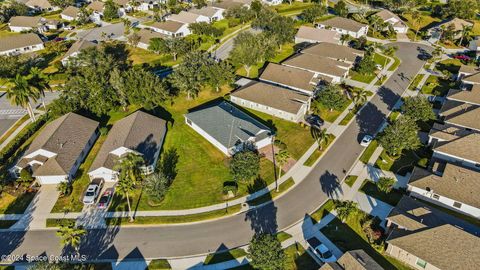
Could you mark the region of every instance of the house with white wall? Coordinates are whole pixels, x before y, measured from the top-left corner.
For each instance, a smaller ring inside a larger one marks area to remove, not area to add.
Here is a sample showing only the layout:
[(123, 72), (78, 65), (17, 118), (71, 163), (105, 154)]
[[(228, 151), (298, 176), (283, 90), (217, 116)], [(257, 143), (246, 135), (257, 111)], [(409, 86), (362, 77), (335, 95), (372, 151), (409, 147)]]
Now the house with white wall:
[(160, 22), (156, 22), (145, 27), (149, 28), (154, 31), (165, 35), (171, 37), (182, 37), (187, 36), (192, 33), (191, 32), (189, 28), (187, 23), (185, 23), (174, 21), (169, 20), (169, 21)]
[(297, 122), (302, 121), (305, 115), (309, 110), (311, 97), (308, 95), (301, 92), (278, 86), (262, 82), (252, 82), (232, 92), (230, 96), (230, 101), (240, 106), (262, 112), (288, 121)]
[(210, 22), (210, 18), (204, 15), (193, 13), (189, 11), (181, 11), (180, 13), (171, 15), (166, 18), (167, 21), (174, 21), (186, 24), (196, 23), (203, 22), (209, 23)]
[(90, 19), (94, 22), (98, 22), (102, 20), (105, 4), (106, 3), (99, 1), (93, 1), (85, 8), (93, 13), (90, 15)]
[(41, 17), (23, 16), (13, 16), (15, 17), (11, 17), (8, 24), (10, 31), (15, 32), (22, 32), (35, 31), (41, 33), (49, 30), (48, 29), (44, 24), (45, 20), (45, 19)]
[(44, 49), (44, 43), (37, 34), (33, 33), (27, 33), (25, 34), (12, 35), (6, 37), (0, 38), (0, 55), (16, 55), (38, 51)]
[(30, 8), (35, 11), (40, 12), (48, 12), (55, 11), (60, 9), (60, 7), (54, 5), (47, 0), (29, 0), (25, 2), (24, 2), (26, 6)]
[(22, 157), (12, 170), (17, 176), (22, 169), (30, 170), (37, 181), (41, 184), (57, 184), (67, 181), (71, 181), (76, 172), (90, 150), (99, 134), (98, 129), (98, 122), (74, 113), (69, 113), (47, 124), (41, 132), (35, 137)]
[(64, 20), (68, 21), (72, 21), (77, 20), (80, 12), (80, 9), (76, 7), (72, 6), (69, 6), (63, 10), (60, 14), (61, 18)]
[(359, 23), (353, 20), (341, 17), (336, 17), (317, 23), (316, 26), (317, 28), (333, 30), (341, 34), (349, 35), (355, 38), (359, 38), (359, 37), (367, 35), (369, 26), (365, 24)]
[(117, 181), (118, 173), (115, 169), (115, 165), (128, 153), (133, 153), (141, 156), (146, 164), (140, 168), (142, 172), (147, 175), (153, 173), (156, 166), (167, 129), (165, 120), (142, 111), (137, 111), (116, 122), (110, 130), (106, 139), (94, 160), (88, 174), (91, 180), (99, 178), (104, 180), (113, 182)]
[(390, 24), (397, 33), (407, 33), (409, 28), (408, 27), (397, 15), (390, 11), (386, 9), (384, 9), (374, 14), (379, 17), (386, 23)]
[(192, 111), (185, 115), (185, 123), (227, 156), (231, 156), (243, 149), (246, 144), (252, 145), (259, 149), (272, 144), (274, 134), (272, 130), (257, 120), (242, 111), (233, 104), (224, 101), (218, 104)]
[(194, 8), (189, 10), (190, 13), (192, 13), (204, 16), (209, 18), (209, 21), (212, 22), (224, 19), (223, 12), (223, 10), (211, 6), (207, 6), (199, 9)]

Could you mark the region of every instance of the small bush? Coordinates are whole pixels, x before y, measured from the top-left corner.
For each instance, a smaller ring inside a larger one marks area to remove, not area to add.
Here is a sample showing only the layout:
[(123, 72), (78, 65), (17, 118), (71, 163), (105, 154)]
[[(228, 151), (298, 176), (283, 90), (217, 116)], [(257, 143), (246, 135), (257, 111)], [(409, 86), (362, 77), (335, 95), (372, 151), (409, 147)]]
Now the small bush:
[(108, 132), (108, 128), (106, 127), (102, 127), (99, 129), (100, 135), (104, 136), (107, 135)]
[(417, 163), (417, 165), (421, 167), (426, 168), (428, 164), (428, 158), (421, 158)]
[(227, 195), (230, 190), (235, 196), (237, 193), (238, 189), (238, 185), (233, 181), (225, 181), (223, 185), (223, 194)]
[(393, 186), (395, 183), (395, 179), (388, 177), (382, 177), (378, 179), (377, 185), (378, 189), (386, 193), (388, 193), (392, 190)]
[(61, 182), (57, 187), (57, 189), (60, 193), (60, 197), (64, 197), (70, 195), (73, 190), (73, 188), (70, 182)]

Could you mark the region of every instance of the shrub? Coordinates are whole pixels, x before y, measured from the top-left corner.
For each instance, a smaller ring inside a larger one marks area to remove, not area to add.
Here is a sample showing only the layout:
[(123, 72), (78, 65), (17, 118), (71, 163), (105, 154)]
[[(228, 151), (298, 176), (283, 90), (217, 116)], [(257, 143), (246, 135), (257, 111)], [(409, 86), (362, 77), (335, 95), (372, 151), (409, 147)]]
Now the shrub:
[(106, 127), (102, 127), (99, 129), (100, 135), (104, 136), (107, 135), (108, 132), (108, 128)]
[(60, 193), (60, 197), (62, 197), (70, 195), (73, 189), (73, 188), (70, 182), (61, 182), (57, 187), (57, 189)]
[(20, 175), (20, 179), (26, 182), (29, 182), (33, 180), (32, 174), (29, 169), (24, 168), (24, 169), (21, 170)]
[(393, 186), (395, 183), (395, 179), (388, 177), (382, 177), (378, 179), (377, 185), (378, 189), (386, 193), (388, 193), (392, 190)]
[(380, 226), (381, 220), (377, 217), (373, 217), (375, 218), (370, 218), (365, 221), (362, 225), (362, 228), (367, 237), (368, 240), (370, 244), (378, 244), (381, 239), (382, 239), (384, 232), (383, 228)]
[(418, 166), (426, 168), (428, 164), (428, 158), (421, 158), (417, 163)]

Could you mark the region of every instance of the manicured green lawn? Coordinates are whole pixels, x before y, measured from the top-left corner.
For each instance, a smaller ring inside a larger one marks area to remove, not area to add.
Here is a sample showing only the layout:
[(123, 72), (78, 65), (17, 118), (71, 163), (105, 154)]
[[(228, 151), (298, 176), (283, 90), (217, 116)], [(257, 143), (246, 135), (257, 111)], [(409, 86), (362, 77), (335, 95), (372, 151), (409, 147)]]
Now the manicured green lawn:
[(286, 180), (286, 181), (279, 185), (279, 189), (278, 192), (274, 190), (259, 197), (255, 199), (248, 201), (249, 206), (254, 206), (262, 204), (270, 201), (287, 190), (295, 184), (295, 183), (292, 177)]
[(456, 83), (455, 82), (451, 82), (442, 78), (440, 78), (432, 75), (428, 77), (428, 78), (421, 90), (422, 94), (430, 94), (438, 96), (443, 96), (452, 88), (456, 87)]
[(363, 250), (385, 269), (409, 270), (410, 268), (399, 261), (385, 254), (381, 251), (375, 249), (368, 243), (367, 238), (362, 229), (361, 222), (363, 215), (358, 215), (349, 219), (348, 219), (346, 223), (342, 223), (337, 217), (333, 220), (325, 227), (321, 229), (321, 232), (343, 252), (351, 250), (361, 249)]
[(325, 202), (322, 206), (310, 215), (311, 218), (314, 223), (318, 223), (324, 217), (329, 214), (329, 212), (333, 210), (335, 206), (334, 200), (330, 199), (329, 200)]
[(243, 257), (247, 255), (247, 253), (244, 249), (240, 248), (235, 248), (237, 249), (233, 249), (217, 253), (208, 254), (203, 264), (206, 265), (215, 264), (227, 261), (233, 260), (237, 258)]
[(370, 180), (366, 179), (363, 183), (359, 190), (360, 191), (370, 196), (380, 200), (393, 206), (395, 206), (399, 201), (404, 194), (404, 193), (395, 189), (392, 189), (390, 193), (386, 193), (378, 189), (376, 183), (375, 183)]
[(355, 115), (355, 112), (352, 110), (350, 110), (346, 116), (339, 122), (339, 125), (346, 125), (352, 120)]
[(171, 267), (167, 259), (155, 259), (150, 262), (151, 263), (147, 266), (146, 270), (164, 270), (171, 269)]
[(431, 154), (429, 150), (425, 148), (419, 148), (418, 150), (414, 151), (409, 150), (402, 153), (400, 157), (395, 159), (388, 155), (385, 150), (381, 154), (377, 160), (375, 164), (380, 169), (393, 172), (402, 175), (406, 175), (406, 173), (412, 171), (414, 167), (421, 158), (430, 158)]
[(339, 110), (331, 110), (319, 102), (316, 107), (317, 112), (320, 117), (324, 120), (328, 122), (333, 123), (340, 115), (350, 104), (352, 102), (349, 98), (348, 101), (345, 103), (343, 108)]
[(236, 205), (227, 208), (227, 209), (216, 210), (197, 214), (186, 215), (180, 216), (141, 216), (135, 218), (134, 222), (130, 223), (128, 218), (105, 218), (107, 225), (112, 226), (124, 225), (129, 226), (151, 224), (169, 224), (184, 223), (195, 222), (218, 218), (235, 214), (241, 210), (241, 205)]
[(439, 62), (435, 65), (435, 70), (442, 72), (442, 71), (447, 70), (453, 74), (459, 73), (458, 72), (460, 68), (463, 64), (460, 59), (447, 59)]
[(46, 221), (46, 226), (47, 228), (52, 227), (60, 227), (61, 225), (65, 225), (73, 223), (75, 223), (76, 219), (56, 219), (48, 218)]
[(393, 59), (394, 59), (394, 63), (392, 64), (388, 70), (388, 71), (392, 71), (396, 70), (401, 63), (401, 60), (397, 57), (394, 56)]
[(364, 151), (360, 157), (359, 160), (365, 164), (368, 164), (369, 161), (374, 152), (378, 146), (378, 141), (374, 140), (370, 143), (370, 144)]
[(346, 177), (345, 182), (349, 187), (352, 187), (353, 185), (356, 181), (358, 177), (359, 176), (350, 175)]
[(322, 150), (321, 150), (318, 148), (313, 152), (309, 158), (305, 161), (304, 166), (307, 166), (311, 167), (322, 155), (326, 150), (331, 143), (332, 143), (335, 138), (336, 137), (332, 134), (328, 134), (328, 139), (324, 142), (322, 146)]
[(412, 90), (416, 90), (417, 87), (421, 80), (424, 78), (425, 74), (418, 74), (411, 83), (408, 88), (408, 89)]
[(3, 192), (0, 199), (0, 214), (23, 214), (35, 195), (35, 193), (31, 192), (23, 192), (23, 191), (16, 194), (12, 194), (8, 192)]
[(291, 235), (290, 234), (283, 231), (282, 231), (278, 233), (277, 232), (276, 236), (279, 241), (282, 242), (286, 240), (291, 238), (293, 236)]
[(365, 74), (361, 74), (353, 70), (350, 70), (349, 75), (351, 79), (356, 81), (368, 84), (372, 82), (376, 76), (377, 75), (373, 73)]
[(295, 269), (304, 270), (315, 270), (319, 268), (319, 266), (316, 262), (305, 250), (300, 244), (293, 244), (284, 249), (287, 258), (286, 263), (285, 269), (290, 270), (297, 270)]
[(133, 63), (133, 65), (140, 65), (145, 63), (151, 66), (164, 66), (168, 67), (173, 66), (179, 63), (179, 59), (176, 61), (173, 60), (173, 56), (166, 54), (157, 54), (148, 50), (137, 48), (129, 47), (128, 52), (129, 50), (129, 58)]
[(315, 3), (305, 2), (293, 1), (291, 5), (287, 3), (285, 3), (275, 6), (274, 8), (277, 12), (278, 13), (285, 16), (297, 13), (299, 13), (303, 10), (313, 5)]

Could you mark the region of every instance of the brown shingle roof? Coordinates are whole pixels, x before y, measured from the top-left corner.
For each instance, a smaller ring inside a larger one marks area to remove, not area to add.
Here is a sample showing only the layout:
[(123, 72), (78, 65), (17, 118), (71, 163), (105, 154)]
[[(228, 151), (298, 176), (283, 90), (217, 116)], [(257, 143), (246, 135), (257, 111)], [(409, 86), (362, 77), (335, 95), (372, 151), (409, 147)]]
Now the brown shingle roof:
[(444, 26), (446, 30), (450, 25), (453, 25), (454, 27), (454, 31), (462, 31), (464, 26), (473, 26), (473, 23), (470, 22), (462, 19), (456, 18), (454, 18), (446, 22), (439, 25), (440, 26)]
[(446, 97), (450, 100), (454, 100), (473, 104), (478, 105), (480, 106), (480, 85), (474, 85), (471, 90), (466, 90), (452, 89), (451, 88)]
[(456, 125), (477, 130), (480, 130), (480, 106), (470, 104), (452, 100), (447, 100), (443, 105), (439, 113), (445, 117), (445, 122)]
[(91, 10), (99, 12), (103, 12), (103, 11), (105, 4), (103, 2), (99, 1), (94, 1), (90, 3), (87, 7), (87, 9), (91, 9)]
[[(69, 113), (46, 125), (44, 128), (32, 142), (26, 151), (25, 156), (40, 149), (56, 153), (55, 157), (48, 159), (46, 163), (35, 172), (36, 176), (45, 175), (57, 175), (60, 170), (66, 173), (72, 168), (75, 162), (94, 133), (98, 126), (98, 122), (74, 113)], [(46, 165), (46, 168), (41, 168)], [(51, 161), (53, 159), (56, 161)]]
[(62, 14), (71, 17), (75, 18), (77, 17), (80, 10), (79, 8), (72, 6), (68, 6), (68, 7), (64, 9), (61, 13)]
[(98, 44), (84, 39), (80, 40), (77, 40), (69, 49), (65, 54), (63, 58), (64, 59), (68, 57), (74, 53), (79, 52), (85, 49), (98, 46)]
[(180, 22), (174, 21), (166, 21), (164, 22), (156, 22), (151, 25), (152, 28), (156, 28), (170, 32), (174, 33), (178, 31), (181, 27), (185, 25), (185, 24)]
[(462, 80), (465, 81), (470, 82), (474, 84), (480, 84), (480, 72), (476, 72), (478, 73), (474, 73), (470, 75), (465, 76)]
[(37, 34), (31, 33), (27, 33), (25, 34), (13, 35), (2, 38), (0, 38), (0, 52), (28, 46), (43, 44), (43, 42)]
[(19, 27), (32, 27), (32, 28), (40, 26), (43, 18), (39, 17), (23, 16), (15, 16), (10, 19), (9, 24), (10, 26)]
[(139, 44), (140, 43), (147, 44), (147, 46), (150, 42), (150, 39), (155, 38), (164, 38), (167, 36), (163, 34), (158, 32), (152, 31), (146, 29), (142, 29), (136, 33), (140, 36)]
[(455, 156), (460, 158), (467, 159), (474, 162), (480, 163), (480, 134), (473, 133), (450, 141), (440, 143), (432, 150), (436, 151)]
[(391, 245), (396, 246), (441, 269), (477, 269), (480, 264), (480, 238), (448, 224), (398, 237), (387, 241)]
[(297, 38), (312, 40), (318, 42), (328, 42), (336, 44), (339, 42), (340, 38), (340, 34), (335, 31), (325, 29), (313, 28), (314, 27), (301, 26), (298, 31), (296, 35)]
[(409, 182), (409, 185), (426, 190), (428, 187), (432, 192), (460, 202), (462, 202), (475, 207), (480, 208), (480, 173), (475, 171), (447, 163), (442, 176), (438, 176), (424, 169), (419, 168), (415, 168)]
[(94, 161), (91, 166), (90, 171), (103, 167), (113, 169), (114, 159), (110, 153), (111, 152), (121, 147), (125, 147), (138, 152), (142, 154), (147, 165), (153, 164), (155, 155), (160, 149), (166, 132), (166, 121), (157, 117), (141, 111), (138, 111), (118, 121), (114, 124)]
[(480, 71), (477, 69), (478, 68), (473, 66), (467, 65), (461, 65), (458, 72), (461, 73), (465, 73), (470, 74), (477, 73)]
[(367, 26), (364, 24), (362, 24), (350, 19), (345, 18), (341, 17), (336, 17), (329, 19), (319, 23), (320, 24), (324, 25), (341, 29), (343, 29), (354, 32), (358, 32), (361, 28)]
[(449, 124), (446, 124), (434, 123), (434, 125), (430, 131), (429, 136), (439, 139), (444, 140), (448, 140), (448, 141), (456, 139), (467, 135), (472, 133), (472, 131), (469, 131), (464, 128)]
[(294, 114), (297, 114), (301, 108), (310, 98), (304, 94), (284, 88), (261, 82), (253, 82), (231, 93), (231, 96), (237, 97), (246, 100), (271, 107), (280, 110)]
[(219, 10), (211, 6), (205, 6), (207, 7), (203, 7), (200, 9), (198, 9), (194, 8), (188, 11), (191, 13), (192, 13), (205, 16), (210, 18), (214, 16), (218, 11)]
[(29, 0), (24, 4), (30, 7), (37, 7), (43, 9), (48, 9), (53, 7), (53, 5), (47, 0)]
[(315, 86), (312, 82), (314, 79), (314, 73), (307, 71), (299, 69), (277, 64), (273, 63), (269, 63), (261, 75), (259, 79), (269, 81), (276, 83), (309, 91), (313, 91)]
[(341, 45), (331, 43), (323, 42), (314, 45), (302, 50), (302, 53), (313, 55), (321, 56), (331, 58), (336, 60), (340, 60), (352, 62), (355, 62), (358, 57), (363, 57), (364, 53), (363, 51), (358, 50)]
[[(308, 70), (315, 72), (327, 74), (339, 77), (342, 77), (349, 71), (346, 69), (350, 67), (350, 65), (346, 63), (338, 61), (325, 57), (314, 55), (305, 54), (301, 53), (283, 62), (284, 66), (285, 65), (296, 67)], [(345, 67), (341, 69), (339, 66)]]

